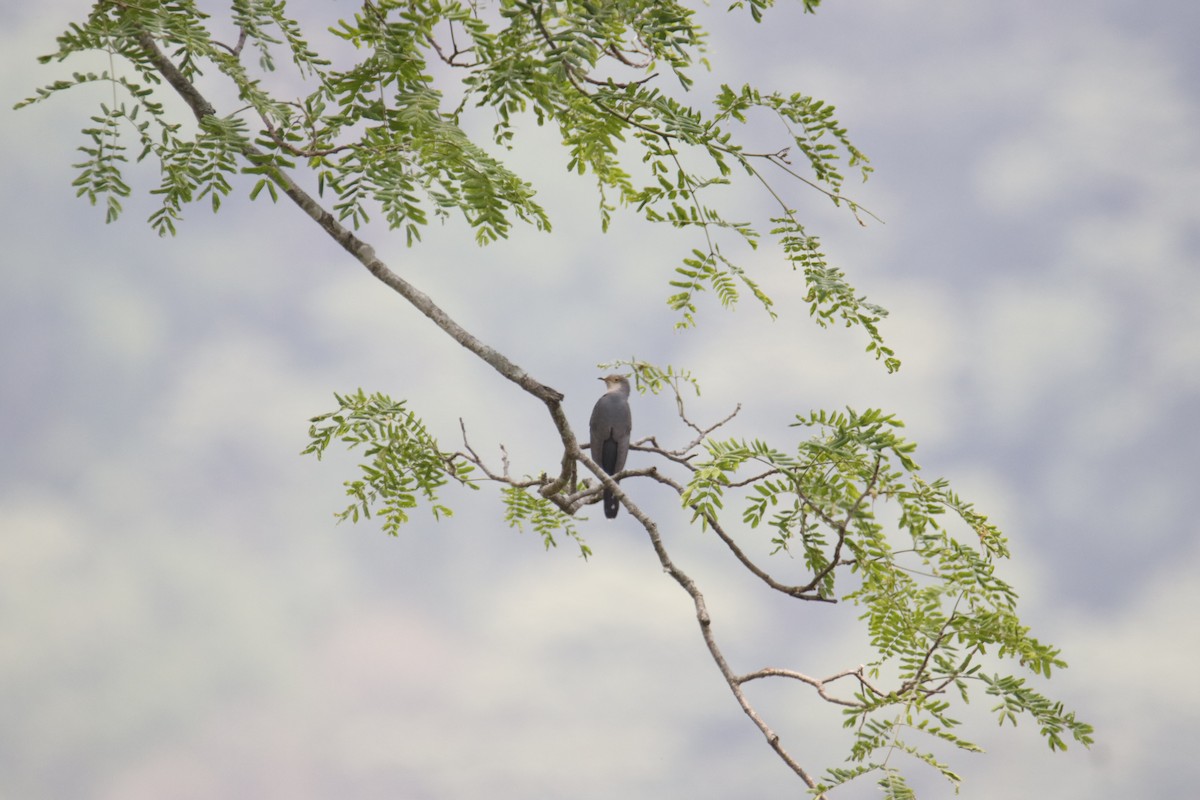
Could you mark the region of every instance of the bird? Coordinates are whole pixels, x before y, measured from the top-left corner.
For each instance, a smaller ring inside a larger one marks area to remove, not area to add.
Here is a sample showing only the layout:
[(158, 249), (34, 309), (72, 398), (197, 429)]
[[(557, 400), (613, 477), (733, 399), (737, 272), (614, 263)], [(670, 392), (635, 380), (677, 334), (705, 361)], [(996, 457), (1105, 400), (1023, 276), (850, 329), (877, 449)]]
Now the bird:
[[(624, 467), (628, 453), (631, 431), (631, 412), (629, 403), (630, 385), (626, 377), (617, 373), (599, 378), (605, 382), (607, 390), (594, 405), (590, 420), (590, 446), (592, 459), (609, 475), (618, 474)], [(618, 510), (618, 502), (610, 489), (605, 488), (603, 494), (603, 505), (606, 518), (616, 518)]]

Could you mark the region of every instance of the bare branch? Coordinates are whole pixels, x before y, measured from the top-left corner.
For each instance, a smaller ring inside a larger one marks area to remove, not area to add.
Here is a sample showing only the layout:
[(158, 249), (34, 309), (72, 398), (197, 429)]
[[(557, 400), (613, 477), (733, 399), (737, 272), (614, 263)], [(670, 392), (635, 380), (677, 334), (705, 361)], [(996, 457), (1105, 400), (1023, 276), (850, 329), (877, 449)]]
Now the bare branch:
[(696, 457), (696, 453), (689, 453), (685, 450), (669, 451), (660, 447), (655, 436), (648, 436), (629, 446), (631, 450), (653, 453), (685, 467), (694, 472), (696, 468), (690, 464), (690, 460)]
[(740, 411), (742, 407), (739, 402), (733, 411), (728, 415), (708, 428), (702, 430), (694, 423), (686, 417), (683, 411), (682, 401), (680, 400), (679, 406), (681, 419), (690, 427), (695, 430), (700, 435), (684, 449), (690, 450), (696, 447), (714, 431), (731, 421)]
[[(732, 671), (715, 639), (712, 629), (712, 621), (704, 596), (692, 578), (675, 564), (667, 552), (660, 535), (656, 523), (647, 516), (624, 494), (614, 482), (612, 488), (631, 515), (641, 523), (663, 568), (692, 598), (696, 616), (706, 647), (738, 703), (745, 713), (764, 735), (768, 743), (784, 763), (811, 789), (817, 785), (808, 773), (781, 744), (780, 737), (765, 721), (745, 696), (738, 676)], [(585, 456), (582, 461), (591, 469), (599, 474), (601, 470)]]
[[(837, 603), (835, 599), (812, 594), (815, 584), (804, 586), (791, 586), (778, 582), (751, 560), (724, 529), (717, 519), (704, 512), (701, 516), (717, 535), (740, 563), (772, 589), (796, 598), (817, 602)], [(669, 477), (656, 472), (651, 477), (675, 490), (681, 497), (684, 492), (684, 487)]]
[(450, 66), (458, 68), (469, 68), (478, 66), (481, 62), (462, 62), (455, 60), (459, 56), (471, 52), (474, 48), (459, 49), (455, 39), (453, 23), (451, 21), (450, 26), (451, 47), (454, 49), (447, 55), (437, 41), (431, 34), (426, 37), (427, 43), (434, 49), (440, 60)]
[(817, 679), (792, 670), (773, 668), (766, 668), (738, 677), (737, 681), (740, 685), (751, 681), (769, 677), (780, 677), (792, 679), (805, 683), (815, 688), (821, 698), (831, 703), (848, 707), (862, 708), (865, 704), (857, 700), (849, 700), (830, 695), (826, 690), (826, 685), (844, 677), (851, 676), (857, 677), (861, 685), (876, 695), (885, 696), (865, 679), (863, 665), (853, 670), (847, 670), (822, 679)]
[[(635, 69), (644, 69), (649, 67), (653, 63), (653, 59), (644, 48), (640, 49), (621, 50), (614, 45), (610, 45), (606, 50), (606, 53), (622, 64)], [(632, 53), (643, 57), (640, 62), (633, 61), (630, 57)]]
[(740, 402), (733, 412), (707, 429), (702, 429), (684, 416), (682, 401), (677, 397), (677, 401), (680, 417), (688, 426), (697, 431), (699, 435), (685, 446), (676, 450), (667, 450), (659, 446), (655, 437), (647, 437), (632, 445), (631, 449), (654, 453), (694, 470), (688, 462), (696, 456), (692, 451), (699, 447), (708, 436), (714, 431), (727, 423), (741, 411)]
[(239, 57), (248, 38), (248, 30), (243, 27), (239, 29), (239, 35), (238, 40), (235, 46), (230, 46), (221, 42), (214, 40), (213, 44), (222, 48), (229, 52), (235, 58)]
[(781, 474), (783, 470), (777, 469), (771, 469), (741, 481), (732, 481), (726, 484), (726, 488), (740, 488), (757, 482), (776, 474)]

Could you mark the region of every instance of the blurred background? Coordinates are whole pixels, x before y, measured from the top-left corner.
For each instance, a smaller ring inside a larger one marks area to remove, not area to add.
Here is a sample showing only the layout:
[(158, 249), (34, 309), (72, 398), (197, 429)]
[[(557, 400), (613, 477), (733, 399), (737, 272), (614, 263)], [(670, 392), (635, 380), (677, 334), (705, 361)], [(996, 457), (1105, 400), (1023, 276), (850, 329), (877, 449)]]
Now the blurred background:
[[(503, 524), (494, 492), (446, 491), (456, 516), (439, 524), (421, 509), (395, 539), (371, 523), (335, 526), (351, 458), (302, 459), (309, 417), (333, 408), (332, 393), (363, 388), (407, 399), (447, 448), (459, 445), (461, 416), (475, 448), (498, 466), (503, 443), (516, 473), (553, 469), (558, 457), (545, 413), (373, 279), (289, 205), (246, 201), (247, 180), (216, 217), (197, 205), (172, 240), (159, 239), (143, 221), (155, 205), (140, 194), (115, 226), (73, 193), (79, 131), (110, 91), (83, 91), (15, 113), (12, 104), (68, 72), (107, 64), (36, 65), (88, 3), (59, 0), (0, 8), (0, 207), (5, 230), (0, 359), (0, 798), (530, 798), (799, 796), (801, 786), (742, 715), (703, 648), (688, 597), (665, 575), (627, 514), (609, 524), (596, 509), (582, 529), (596, 555), (585, 563), (569, 541), (552, 550)], [(975, 4), (865, 0), (805, 16), (788, 3), (756, 27), (746, 14), (706, 10), (715, 74), (697, 73), (704, 97), (719, 81), (826, 98), (878, 172), (846, 192), (887, 221), (863, 226), (810, 190), (779, 183), (857, 289), (893, 312), (882, 329), (905, 366), (892, 377), (864, 353), (860, 331), (816, 329), (807, 319), (801, 280), (768, 250), (746, 257), (779, 305), (775, 323), (748, 299), (731, 314), (703, 297), (698, 330), (677, 333), (664, 303), (672, 268), (694, 244), (625, 213), (601, 236), (591, 184), (568, 177), (552, 131), (533, 131), (509, 161), (535, 183), (556, 227), (478, 249), (460, 222), (432, 226), (416, 248), (377, 228), (366, 232), (380, 255), (476, 334), (565, 395), (579, 432), (600, 390), (598, 362), (634, 357), (693, 369), (705, 391), (687, 406), (693, 419), (709, 423), (744, 405), (726, 433), (795, 444), (788, 421), (812, 408), (883, 407), (905, 419), (927, 477), (945, 476), (1009, 535), (1015, 556), (1002, 572), (1022, 593), (1021, 616), (1071, 664), (1042, 687), (1096, 727), (1097, 745), (1052, 756), (1033, 725), (997, 728), (982, 695), (967, 713), (986, 755), (946, 753), (971, 798), (1184, 796), (1196, 785), (1200, 572), (1194, 497), (1200, 384), (1200, 50), (1200, 7), (1180, 0), (1133, 7), (1112, 0)], [(707, 589), (715, 628), (736, 671), (774, 665), (825, 675), (870, 659), (854, 608), (783, 603), (743, 576), (711, 536), (687, 527), (671, 496), (645, 481), (626, 488), (659, 517), (675, 559)], [(845, 753), (839, 714), (798, 686), (758, 686), (750, 694), (799, 762), (819, 774)], [(676, 447), (687, 440), (668, 398), (634, 398), (635, 432)], [(315, 39), (346, 8), (316, 1), (298, 6)], [(934, 798), (951, 792), (927, 767), (911, 766), (913, 784)], [(763, 197), (731, 195), (745, 217), (770, 213)], [(128, 172), (139, 190), (158, 185), (152, 166)], [(868, 782), (843, 796), (875, 796)]]

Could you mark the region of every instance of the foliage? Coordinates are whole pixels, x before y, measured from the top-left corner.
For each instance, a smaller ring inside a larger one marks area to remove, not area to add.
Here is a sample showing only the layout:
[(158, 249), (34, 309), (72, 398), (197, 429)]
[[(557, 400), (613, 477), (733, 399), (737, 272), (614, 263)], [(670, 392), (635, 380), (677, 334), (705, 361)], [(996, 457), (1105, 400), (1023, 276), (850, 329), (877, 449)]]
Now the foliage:
[(340, 408), (312, 418), (309, 432), (310, 444), (301, 452), (321, 458), (335, 439), (351, 450), (361, 447), (368, 461), (359, 465), (362, 478), (345, 482), (346, 493), (354, 502), (336, 516), (340, 521), (381, 516), (383, 531), (396, 536), (401, 525), (409, 520), (408, 511), (416, 507), (419, 495), (428, 501), (434, 517), (451, 516), (452, 510), (439, 502), (438, 490), (451, 480), (474, 489), (479, 487), (471, 477), (474, 467), (456, 454), (442, 452), (419, 418), (406, 408), (406, 404), (379, 393), (368, 396), (360, 389), (351, 395), (334, 395)]
[[(329, 33), (363, 55), (356, 63), (341, 64), (317, 51), (279, 0), (235, 0), (230, 21), (239, 32), (236, 44), (222, 42), (196, 0), (97, 0), (85, 24), (72, 24), (44, 63), (91, 51), (107, 52), (114, 66), (52, 83), (16, 105), (21, 108), (82, 84), (109, 83), (114, 97), (88, 130), (76, 186), (92, 203), (104, 202), (108, 221), (117, 220), (130, 189), (123, 179), (128, 136), (137, 146), (135, 161), (156, 160), (162, 179), (150, 224), (162, 235), (173, 234), (187, 204), (209, 197), (215, 211), (239, 172), (258, 177), (248, 194), (278, 199), (279, 173), (304, 165), (340, 219), (358, 228), (378, 213), (412, 245), (432, 218), (461, 214), (482, 244), (507, 236), (515, 221), (549, 231), (552, 222), (531, 186), (490, 151), (514, 147), (522, 122), (556, 126), (567, 151), (567, 170), (595, 179), (601, 220), (606, 230), (618, 205), (637, 210), (645, 219), (693, 232), (695, 243), (667, 279), (679, 327), (696, 325), (700, 295), (711, 290), (722, 306), (733, 307), (746, 291), (773, 317), (776, 305), (735, 255), (758, 248), (762, 237), (749, 222), (728, 218), (716, 202), (739, 170), (763, 188), (780, 209), (769, 234), (781, 253), (804, 276), (812, 316), (823, 325), (834, 317), (867, 333), (869, 347), (892, 372), (900, 365), (876, 328), (886, 311), (858, 296), (841, 271), (827, 266), (817, 237), (809, 235), (769, 173), (803, 181), (859, 216), (860, 207), (842, 194), (844, 164), (866, 178), (872, 169), (825, 101), (722, 84), (708, 105), (685, 102), (695, 91), (690, 69), (705, 61), (705, 33), (684, 3), (509, 0), (487, 5), (451, 0), (366, 0), (352, 19), (341, 19)], [(242, 109), (223, 115), (210, 108), (195, 130), (186, 130), (158, 98), (162, 79), (139, 41), (141, 32), (151, 32), (189, 81), (223, 77), (235, 92)], [(783, 146), (773, 153), (752, 153), (735, 138), (760, 113), (779, 123)], [(474, 141), (466, 132), (482, 107), (494, 120), (490, 145)], [(281, 51), (293, 65), (307, 93), (294, 95), (296, 82), (276, 79)], [(748, 5), (755, 22), (772, 3), (755, 1)], [(247, 43), (258, 56), (254, 65), (241, 60)], [(808, 174), (806, 178), (789, 160), (793, 148)], [(675, 86), (662, 85), (663, 68), (675, 79)]]
[(550, 500), (532, 493), (525, 486), (516, 485), (504, 487), (501, 491), (506, 510), (505, 517), (510, 526), (523, 530), (525, 525), (530, 525), (537, 534), (542, 537), (544, 545), (547, 550), (558, 545), (554, 534), (559, 532), (572, 539), (578, 544), (581, 556), (586, 559), (592, 555), (592, 551), (580, 533), (573, 516), (565, 513)]
[[(1010, 555), (1001, 531), (950, 490), (946, 480), (924, 481), (912, 456), (916, 446), (899, 436), (900, 420), (879, 410), (799, 415), (794, 426), (814, 430), (791, 454), (761, 441), (708, 440), (706, 460), (698, 462), (681, 500), (703, 526), (722, 517), (733, 486), (741, 497), (741, 520), (751, 529), (767, 527), (776, 553), (799, 554), (812, 578), (802, 590), (815, 590), (822, 599), (844, 599), (859, 604), (876, 660), (869, 664), (869, 678), (887, 677), (897, 688), (884, 690), (865, 680), (846, 712), (846, 726), (856, 731), (850, 760), (864, 763), (864, 769), (829, 772), (825, 789), (888, 763), (887, 754), (898, 749), (934, 767), (955, 785), (959, 777), (909, 736), (939, 740), (969, 751), (979, 749), (953, 732), (960, 724), (950, 716), (949, 689), (966, 702), (972, 683), (1001, 700), (996, 709), (1002, 723), (1023, 714), (1034, 718), (1053, 749), (1065, 748), (1062, 732), (1087, 745), (1093, 729), (1025, 685), (1025, 680), (983, 673), (981, 660), (991, 651), (1047, 678), (1053, 669), (1065, 667), (1058, 650), (1031, 637), (1016, 615), (1016, 591), (996, 574), (996, 560)], [(876, 516), (879, 505), (894, 506), (895, 533)], [(901, 779), (889, 770), (883, 779), (888, 791), (904, 797)], [(750, 479), (734, 478), (744, 468), (755, 469)], [(840, 580), (851, 584), (839, 593)], [(970, 536), (964, 543), (954, 531)]]

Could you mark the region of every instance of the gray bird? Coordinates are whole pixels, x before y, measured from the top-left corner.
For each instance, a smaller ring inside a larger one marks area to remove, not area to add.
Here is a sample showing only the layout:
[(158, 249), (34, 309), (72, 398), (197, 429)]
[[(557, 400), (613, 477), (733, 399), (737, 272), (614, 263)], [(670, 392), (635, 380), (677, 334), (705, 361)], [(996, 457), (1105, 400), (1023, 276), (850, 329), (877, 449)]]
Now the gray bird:
[[(622, 375), (612, 374), (599, 379), (605, 382), (607, 391), (595, 404), (590, 421), (590, 446), (592, 459), (609, 475), (616, 474), (624, 468), (628, 452), (631, 432), (631, 412), (629, 403), (630, 387), (628, 379)], [(611, 490), (605, 488), (603, 499), (605, 517), (612, 519), (617, 516), (618, 503)]]

